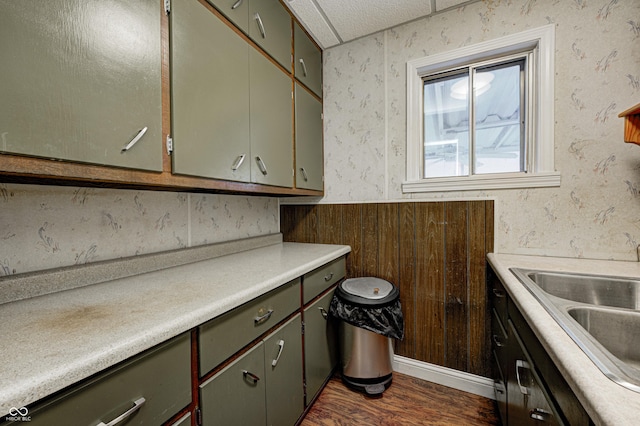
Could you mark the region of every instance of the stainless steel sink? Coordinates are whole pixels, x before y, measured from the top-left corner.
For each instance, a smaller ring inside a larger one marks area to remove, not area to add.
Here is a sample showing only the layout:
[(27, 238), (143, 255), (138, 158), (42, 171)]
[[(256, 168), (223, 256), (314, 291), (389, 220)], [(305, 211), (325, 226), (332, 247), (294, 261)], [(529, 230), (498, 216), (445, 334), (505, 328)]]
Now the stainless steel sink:
[(640, 280), (610, 277), (535, 271), (529, 271), (526, 276), (545, 292), (560, 298), (593, 305), (615, 307), (639, 310), (640, 306)]
[(513, 268), (512, 272), (534, 296), (576, 343), (607, 377), (636, 392), (640, 392), (640, 292), (640, 280), (604, 276), (561, 273)]

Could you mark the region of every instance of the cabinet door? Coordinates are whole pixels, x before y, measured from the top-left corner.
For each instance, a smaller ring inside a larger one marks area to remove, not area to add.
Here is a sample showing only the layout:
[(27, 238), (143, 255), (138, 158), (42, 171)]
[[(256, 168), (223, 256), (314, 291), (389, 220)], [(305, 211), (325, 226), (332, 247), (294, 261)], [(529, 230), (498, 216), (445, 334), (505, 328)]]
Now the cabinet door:
[(172, 130), (174, 143), (173, 166), (174, 173), (246, 182), (250, 181), (249, 86), (248, 64), (249, 46), (232, 30), (196, 0), (183, 0), (172, 3), (171, 22)]
[(303, 368), (302, 363), (302, 339), (301, 318), (299, 313), (292, 319), (265, 339), (264, 338), (266, 387), (267, 425), (271, 426), (294, 425), (304, 410)]
[(81, 425), (95, 425), (101, 422), (108, 423), (125, 413), (129, 413), (127, 425), (131, 426), (136, 425), (163, 424), (191, 402), (191, 355), (190, 334), (186, 333), (152, 350), (109, 370), (46, 402), (30, 409), (29, 414), (31, 418), (30, 425), (39, 426), (64, 425), (72, 424)]
[(233, 425), (264, 425), (266, 420), (264, 356), (264, 350), (263, 343), (262, 341), (200, 386), (200, 400), (202, 411), (202, 422), (203, 426), (218, 425), (224, 426)]
[(255, 183), (288, 187), (293, 187), (293, 148), (292, 115), (292, 89), (291, 78), (280, 70), (255, 49), (251, 49), (250, 58), (250, 95), (251, 103), (250, 107), (251, 159), (251, 180)]
[(291, 66), (292, 32), (291, 25), (291, 17), (286, 9), (282, 6), (278, 0), (249, 0), (249, 36), (263, 49), (282, 65), (285, 69), (290, 70)]
[(323, 169), (324, 165), (323, 156), (323, 140), (322, 103), (296, 82), (295, 95), (295, 117), (296, 187), (323, 191)]
[[(93, 2), (82, 0), (62, 0), (54, 2), (36, 0), (0, 1), (0, 51), (3, 57), (0, 72), (0, 151), (26, 155), (156, 171), (162, 171), (161, 29), (161, 10), (156, 0), (108, 0)], [(135, 139), (137, 143), (123, 151)]]
[(206, 0), (211, 4), (217, 8), (220, 12), (239, 28), (247, 34), (249, 26), (248, 5), (248, 0)]
[(507, 375), (507, 412), (509, 425), (556, 425), (563, 424), (559, 417), (549, 402), (541, 381), (535, 369), (535, 365), (521, 342), (512, 322), (508, 319), (509, 327), (509, 337), (507, 341), (507, 346), (509, 354), (509, 361)]
[(337, 347), (337, 330), (335, 321), (328, 317), (329, 306), (335, 290), (332, 290), (304, 309), (305, 335), (304, 345), (305, 349), (305, 370), (307, 399), (305, 403), (309, 404), (329, 376), (336, 365), (338, 360)]
[(320, 50), (308, 36), (297, 22), (294, 27), (294, 71), (296, 79), (300, 81), (317, 95), (322, 97), (322, 54)]

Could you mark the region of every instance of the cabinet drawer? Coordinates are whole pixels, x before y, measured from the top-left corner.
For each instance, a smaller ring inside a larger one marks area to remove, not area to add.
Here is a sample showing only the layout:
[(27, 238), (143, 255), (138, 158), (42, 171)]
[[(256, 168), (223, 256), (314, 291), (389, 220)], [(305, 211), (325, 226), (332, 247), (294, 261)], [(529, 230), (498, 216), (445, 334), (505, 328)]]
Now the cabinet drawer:
[[(186, 333), (148, 352), (109, 370), (61, 395), (30, 410), (31, 425), (60, 425), (64, 424), (93, 425), (103, 422), (107, 423), (131, 409), (133, 411), (126, 425), (162, 424), (191, 402), (191, 391), (190, 334)], [(140, 401), (141, 397), (145, 399), (138, 410), (133, 410), (136, 401)]]
[(303, 276), (303, 284), (304, 304), (307, 303), (319, 294), (346, 276), (346, 266), (345, 257), (343, 256)]
[(236, 352), (299, 308), (300, 302), (300, 280), (297, 279), (204, 324), (199, 327), (200, 376), (204, 375)]

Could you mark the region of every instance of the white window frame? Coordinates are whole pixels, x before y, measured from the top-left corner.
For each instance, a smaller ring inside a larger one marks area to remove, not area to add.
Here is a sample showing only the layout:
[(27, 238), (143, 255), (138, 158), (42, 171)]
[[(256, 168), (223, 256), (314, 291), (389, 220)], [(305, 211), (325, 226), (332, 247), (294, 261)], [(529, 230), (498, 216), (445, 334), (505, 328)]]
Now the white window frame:
[[(546, 187), (560, 186), (560, 175), (554, 168), (554, 86), (555, 26), (551, 24), (489, 41), (417, 59), (407, 62), (407, 131), (406, 180), (402, 185), (402, 192), (407, 193)], [(516, 173), (502, 173), (434, 178), (424, 178), (423, 127), (423, 97), (424, 87), (423, 76), (491, 58), (502, 57), (532, 49), (533, 65), (530, 80), (533, 85), (533, 98), (526, 116), (530, 140), (527, 155), (527, 171)]]

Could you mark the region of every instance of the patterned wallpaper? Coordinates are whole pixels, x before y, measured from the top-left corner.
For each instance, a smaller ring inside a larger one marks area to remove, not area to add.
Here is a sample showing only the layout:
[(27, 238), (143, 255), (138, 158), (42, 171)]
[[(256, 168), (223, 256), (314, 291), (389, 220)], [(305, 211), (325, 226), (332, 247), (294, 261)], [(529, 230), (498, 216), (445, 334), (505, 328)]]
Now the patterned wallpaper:
[[(455, 199), (488, 198), (496, 200), (496, 252), (626, 260), (636, 260), (636, 248), (640, 241), (640, 146), (623, 143), (623, 122), (616, 114), (640, 102), (640, 0), (484, 0), (390, 29), (325, 51), (325, 152), (326, 196), (321, 202), (363, 202), (414, 199)], [(556, 59), (555, 104), (547, 106), (555, 109), (555, 166), (562, 176), (561, 186), (556, 188), (403, 195), (400, 187), (405, 176), (406, 92), (406, 61), (515, 33), (548, 24), (556, 24)]]
[(0, 276), (169, 250), (263, 235), (279, 232), (278, 200), (276, 198), (164, 192), (5, 184), (0, 184)]

